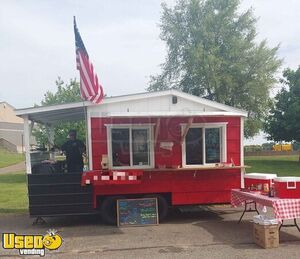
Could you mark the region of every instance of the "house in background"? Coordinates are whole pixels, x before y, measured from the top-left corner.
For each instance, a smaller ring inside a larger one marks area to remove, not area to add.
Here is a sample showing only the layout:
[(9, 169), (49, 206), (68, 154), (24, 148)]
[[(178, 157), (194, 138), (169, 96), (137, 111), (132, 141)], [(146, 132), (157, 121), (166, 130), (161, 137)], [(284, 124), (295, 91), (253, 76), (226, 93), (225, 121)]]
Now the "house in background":
[(6, 102), (0, 102), (0, 147), (8, 150), (14, 152), (24, 152), (23, 133), (24, 123), (22, 118), (16, 116), (14, 110), (15, 108), (11, 105)]

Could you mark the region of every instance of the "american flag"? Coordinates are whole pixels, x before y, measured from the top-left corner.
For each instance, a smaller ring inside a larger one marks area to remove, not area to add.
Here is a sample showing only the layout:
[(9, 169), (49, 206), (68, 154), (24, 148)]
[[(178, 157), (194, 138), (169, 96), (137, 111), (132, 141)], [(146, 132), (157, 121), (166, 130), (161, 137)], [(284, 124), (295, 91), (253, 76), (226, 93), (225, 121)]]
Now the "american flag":
[(103, 100), (103, 87), (99, 84), (97, 75), (94, 73), (92, 64), (89, 60), (89, 57), (77, 27), (75, 17), (74, 18), (74, 28), (75, 38), (76, 54), (76, 58), (77, 68), (80, 72), (80, 91), (82, 100), (87, 100), (97, 104)]

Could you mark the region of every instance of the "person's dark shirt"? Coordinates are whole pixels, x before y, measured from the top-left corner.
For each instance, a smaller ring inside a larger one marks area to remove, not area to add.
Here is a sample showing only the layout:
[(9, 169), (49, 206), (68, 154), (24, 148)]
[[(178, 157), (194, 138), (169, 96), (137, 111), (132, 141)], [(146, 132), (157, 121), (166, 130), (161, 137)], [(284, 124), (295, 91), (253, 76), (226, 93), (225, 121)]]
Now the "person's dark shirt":
[(85, 151), (85, 146), (83, 142), (77, 139), (73, 140), (69, 140), (63, 144), (61, 148), (66, 154), (66, 158), (67, 164), (78, 164), (83, 165), (83, 159), (82, 155)]

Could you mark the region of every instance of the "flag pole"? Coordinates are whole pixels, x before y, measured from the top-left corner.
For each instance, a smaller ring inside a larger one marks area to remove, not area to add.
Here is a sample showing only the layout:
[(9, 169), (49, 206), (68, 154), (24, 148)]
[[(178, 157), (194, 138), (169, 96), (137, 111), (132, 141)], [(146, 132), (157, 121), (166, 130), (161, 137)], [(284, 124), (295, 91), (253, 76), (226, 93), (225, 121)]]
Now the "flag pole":
[(86, 148), (86, 158), (88, 166), (88, 168), (86, 169), (90, 170), (90, 166), (89, 161), (90, 161), (89, 157), (90, 157), (89, 151), (89, 147), (88, 132), (88, 128), (87, 111), (87, 107), (85, 105), (84, 99), (83, 102), (82, 100), (84, 112), (85, 124), (85, 132)]
[(88, 135), (89, 133), (90, 123), (87, 112), (87, 108), (84, 101), (89, 101), (95, 104), (98, 104), (102, 102), (104, 95), (102, 85), (98, 83), (98, 78), (96, 73), (94, 73), (93, 66), (89, 59), (89, 56), (86, 49), (76, 24), (76, 20), (75, 16), (73, 18), (75, 39), (76, 57), (76, 66), (80, 73), (80, 94), (83, 101), (83, 106), (85, 119), (86, 129), (86, 144), (87, 150), (86, 155), (87, 153), (89, 164), (89, 168), (91, 165), (90, 148)]
[[(85, 133), (85, 141), (86, 145), (85, 155), (85, 159), (84, 163), (88, 162), (88, 171), (90, 167), (89, 160), (89, 155), (90, 157), (89, 150), (88, 132), (87, 109), (85, 105), (85, 101), (86, 100), (82, 99), (83, 110), (84, 114)], [(73, 16), (73, 19), (74, 33), (76, 29), (77, 30), (76, 18), (77, 17)], [(76, 33), (75, 36), (75, 51), (77, 51), (76, 42)], [(80, 84), (81, 82), (79, 80), (79, 87), (80, 89)], [(84, 172), (85, 170), (85, 164), (84, 166)]]

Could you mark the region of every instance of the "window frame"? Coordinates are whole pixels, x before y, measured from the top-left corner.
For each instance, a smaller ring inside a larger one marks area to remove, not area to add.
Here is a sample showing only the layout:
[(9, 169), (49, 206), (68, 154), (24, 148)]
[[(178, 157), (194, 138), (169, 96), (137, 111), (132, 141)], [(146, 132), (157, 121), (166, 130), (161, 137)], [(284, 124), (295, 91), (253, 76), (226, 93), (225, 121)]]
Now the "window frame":
[[(227, 122), (219, 122), (217, 123), (192, 123), (189, 129), (192, 128), (202, 128), (202, 140), (203, 144), (202, 149), (203, 158), (203, 162), (204, 163), (195, 165), (196, 164), (190, 165), (186, 164), (186, 136), (184, 136), (184, 138), (182, 142), (182, 167), (185, 168), (191, 168), (208, 167), (212, 167), (216, 165), (216, 163), (206, 163), (206, 146), (205, 135), (206, 129), (213, 128), (220, 128), (220, 162), (226, 162), (227, 158)], [(183, 134), (184, 131), (188, 124), (180, 124), (181, 126), (181, 133)]]
[[(109, 169), (117, 170), (122, 169), (150, 169), (154, 168), (154, 146), (153, 142), (154, 136), (154, 124), (105, 124), (105, 125), (107, 129), (107, 145), (108, 159), (109, 163), (108, 164)], [(112, 142), (112, 129), (129, 129), (129, 140), (130, 166), (113, 166)], [(135, 129), (147, 129), (149, 133), (149, 165), (133, 165), (132, 139), (132, 130)]]

